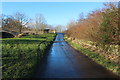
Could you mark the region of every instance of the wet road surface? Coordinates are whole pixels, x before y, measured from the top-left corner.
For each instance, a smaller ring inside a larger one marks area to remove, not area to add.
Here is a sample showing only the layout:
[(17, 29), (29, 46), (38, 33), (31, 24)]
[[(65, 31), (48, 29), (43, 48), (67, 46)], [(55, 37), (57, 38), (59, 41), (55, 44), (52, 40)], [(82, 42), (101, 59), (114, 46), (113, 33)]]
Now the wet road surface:
[(78, 52), (72, 48), (64, 41), (63, 36), (65, 36), (61, 33), (58, 33), (54, 42), (49, 52), (47, 57), (43, 61), (38, 68), (36, 73), (35, 78), (118, 78), (117, 76), (112, 73), (101, 66), (97, 64), (93, 61), (79, 52)]

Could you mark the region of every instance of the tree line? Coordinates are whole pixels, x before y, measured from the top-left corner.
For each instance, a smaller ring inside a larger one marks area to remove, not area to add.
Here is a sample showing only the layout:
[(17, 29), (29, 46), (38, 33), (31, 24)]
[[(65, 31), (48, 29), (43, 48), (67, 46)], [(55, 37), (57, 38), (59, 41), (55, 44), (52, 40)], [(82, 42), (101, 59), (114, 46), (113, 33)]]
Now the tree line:
[(82, 39), (84, 40), (96, 42), (101, 45), (101, 44), (104, 45), (109, 44), (109, 45), (113, 44), (117, 44), (120, 45), (120, 17), (119, 12), (120, 14), (120, 6), (119, 8), (118, 3), (104, 3), (104, 7), (100, 9), (95, 10), (91, 12), (86, 16), (88, 17), (83, 17), (85, 16), (81, 13), (78, 20), (74, 20), (70, 21), (68, 25), (67, 26), (68, 30), (67, 28), (66, 35), (69, 37), (77, 38), (78, 39)]
[(51, 29), (55, 30), (59, 32), (61, 32), (62, 28), (62, 25), (53, 26), (53, 25), (48, 24), (45, 18), (42, 14), (37, 14), (35, 17), (35, 19), (32, 19), (25, 15), (25, 14), (21, 12), (17, 12), (12, 15), (5, 15), (3, 13), (0, 17), (0, 21), (2, 22), (1, 25), (2, 23), (1, 29), (2, 27), (2, 30), (14, 31), (18, 33), (19, 34), (20, 34), (24, 31), (26, 30), (29, 31), (34, 31), (39, 32), (41, 30), (47, 29)]

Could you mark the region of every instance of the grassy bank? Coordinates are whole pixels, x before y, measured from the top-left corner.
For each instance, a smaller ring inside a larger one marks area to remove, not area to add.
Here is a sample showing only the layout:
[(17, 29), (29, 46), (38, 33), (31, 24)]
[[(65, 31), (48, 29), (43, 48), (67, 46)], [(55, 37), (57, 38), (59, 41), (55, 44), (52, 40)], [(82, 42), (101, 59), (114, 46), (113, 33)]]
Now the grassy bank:
[(111, 61), (111, 60), (106, 59), (105, 57), (98, 54), (99, 53), (94, 52), (89, 49), (84, 48), (79, 44), (74, 43), (73, 41), (69, 40), (66, 38), (65, 39), (72, 47), (81, 52), (85, 55), (87, 56), (94, 61), (99, 64), (103, 66), (109, 70), (113, 72), (118, 75), (120, 75), (120, 68), (119, 67), (120, 65)]
[(55, 37), (55, 34), (44, 34), (40, 35), (30, 35), (24, 36), (21, 38), (10, 38), (2, 39), (2, 63), (3, 61), (2, 68), (2, 74), (3, 78), (32, 78), (34, 74), (35, 69), (38, 63), (43, 57), (45, 53), (45, 52), (47, 49), (52, 43)]

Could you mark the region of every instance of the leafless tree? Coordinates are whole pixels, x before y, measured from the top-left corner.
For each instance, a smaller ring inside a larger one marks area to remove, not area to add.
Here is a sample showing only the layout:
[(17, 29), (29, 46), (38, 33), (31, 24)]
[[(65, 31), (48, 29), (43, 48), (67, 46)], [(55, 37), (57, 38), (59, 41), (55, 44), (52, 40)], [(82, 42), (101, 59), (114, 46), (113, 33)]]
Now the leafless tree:
[[(18, 23), (17, 26), (19, 30), (19, 33), (21, 33), (22, 32), (22, 28), (25, 27), (30, 22), (30, 19), (24, 14), (19, 12), (16, 12), (13, 16), (16, 21), (16, 23)], [(19, 23), (18, 22), (19, 22)]]
[(79, 17), (78, 22), (83, 22), (84, 18), (84, 16), (83, 12), (79, 14)]
[(47, 25), (46, 22), (46, 21), (43, 15), (41, 14), (37, 14), (39, 15), (36, 15), (35, 23), (36, 27), (36, 29), (45, 29)]
[(75, 26), (77, 22), (74, 20), (70, 20), (66, 27), (67, 27), (67, 29), (71, 28)]
[(55, 28), (56, 31), (58, 32), (62, 32), (64, 27), (65, 26), (59, 25), (58, 24)]
[(12, 31), (13, 30), (17, 30), (17, 26), (16, 28), (17, 24), (21, 24), (19, 22), (15, 20), (12, 16), (1, 15), (1, 20), (0, 18), (2, 25), (2, 29), (5, 30)]

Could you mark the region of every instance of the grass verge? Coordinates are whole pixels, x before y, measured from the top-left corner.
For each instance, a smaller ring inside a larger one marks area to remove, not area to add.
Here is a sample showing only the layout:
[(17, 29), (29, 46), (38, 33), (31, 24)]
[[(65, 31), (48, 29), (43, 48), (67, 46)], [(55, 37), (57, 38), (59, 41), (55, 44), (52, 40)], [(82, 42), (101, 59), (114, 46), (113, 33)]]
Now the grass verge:
[(103, 56), (99, 55), (99, 54), (89, 50), (90, 49), (83, 48), (81, 45), (73, 43), (73, 42), (69, 40), (68, 41), (66, 37), (65, 39), (72, 47), (81, 52), (85, 55), (87, 56), (94, 61), (99, 64), (106, 68), (114, 73), (118, 75), (120, 75), (120, 66), (119, 68), (120, 65), (113, 62), (107, 59)]

